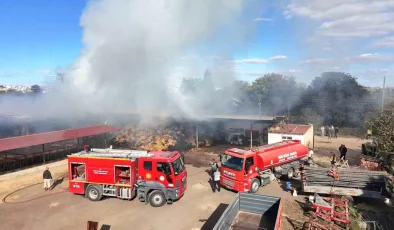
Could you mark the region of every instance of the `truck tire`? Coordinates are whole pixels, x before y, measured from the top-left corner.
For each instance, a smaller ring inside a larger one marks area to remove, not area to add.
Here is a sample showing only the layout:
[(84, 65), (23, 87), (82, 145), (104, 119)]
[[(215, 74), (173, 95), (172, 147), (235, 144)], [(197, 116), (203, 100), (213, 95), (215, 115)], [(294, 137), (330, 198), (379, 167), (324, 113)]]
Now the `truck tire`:
[(256, 178), (252, 180), (249, 191), (251, 192), (249, 193), (256, 193), (258, 191), (261, 184), (260, 185), (260, 180)]
[(295, 170), (291, 167), (289, 168), (288, 169), (286, 175), (287, 179), (289, 179), (289, 180), (293, 178), (295, 174)]
[(166, 202), (166, 199), (164, 195), (161, 191), (158, 190), (154, 190), (156, 191), (151, 192), (149, 196), (149, 201), (151, 205), (151, 206), (155, 207), (159, 207), (163, 206)]
[(99, 186), (93, 185), (89, 185), (87, 188), (87, 196), (89, 200), (93, 201), (97, 201), (101, 200), (102, 196), (102, 190)]

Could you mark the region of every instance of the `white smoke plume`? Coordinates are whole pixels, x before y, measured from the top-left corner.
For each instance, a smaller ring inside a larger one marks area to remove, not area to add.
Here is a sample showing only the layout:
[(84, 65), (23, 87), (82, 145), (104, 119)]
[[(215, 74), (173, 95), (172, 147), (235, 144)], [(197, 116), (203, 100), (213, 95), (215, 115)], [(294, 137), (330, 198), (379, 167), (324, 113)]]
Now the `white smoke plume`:
[[(175, 0), (90, 0), (82, 15), (80, 23), (83, 31), (83, 38), (84, 47), (81, 54), (65, 73), (64, 84), (55, 85), (53, 92), (36, 99), (34, 103), (29, 99), (7, 99), (0, 102), (6, 113), (26, 114), (32, 116), (63, 116), (67, 117), (87, 112), (100, 114), (114, 112), (151, 113), (182, 114), (190, 117), (194, 117), (204, 113), (201, 108), (196, 107), (179, 89), (182, 78), (202, 78), (207, 67), (212, 73), (212, 83), (216, 89), (228, 85), (234, 80), (233, 66), (229, 62), (235, 52), (244, 47), (253, 32), (253, 28), (256, 24), (251, 22), (261, 11), (262, 2), (257, 0), (201, 0), (197, 1)], [(199, 102), (213, 100), (209, 94), (200, 94)]]
[[(205, 0), (195, 1), (173, 0), (102, 0), (90, 2), (81, 19), (81, 24), (84, 30), (83, 37), (85, 48), (82, 54), (74, 64), (67, 76), (71, 81), (72, 85), (85, 94), (84, 98), (90, 103), (93, 96), (97, 104), (105, 105), (108, 109), (141, 112), (155, 112), (162, 111), (167, 113), (178, 112), (195, 115), (200, 109), (193, 109), (191, 104), (185, 104), (186, 99), (178, 88), (183, 77), (192, 78), (198, 78), (203, 76), (207, 63), (213, 65), (213, 69), (218, 70), (225, 62), (218, 64), (215, 58), (204, 58), (200, 63), (194, 58), (186, 58), (197, 54), (229, 56), (243, 45), (252, 24), (242, 17), (247, 4), (254, 1), (230, 0)], [(225, 71), (215, 71), (213, 84), (225, 84), (231, 82), (234, 78), (231, 66), (226, 66)], [(210, 100), (210, 95), (205, 95), (201, 100)], [(211, 49), (207, 52), (198, 52), (204, 49)]]

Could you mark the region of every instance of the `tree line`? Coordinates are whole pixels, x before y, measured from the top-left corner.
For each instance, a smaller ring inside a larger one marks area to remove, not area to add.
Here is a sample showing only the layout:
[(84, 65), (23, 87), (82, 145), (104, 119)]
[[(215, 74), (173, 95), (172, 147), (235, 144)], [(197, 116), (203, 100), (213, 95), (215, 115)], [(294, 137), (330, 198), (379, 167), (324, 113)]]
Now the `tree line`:
[[(285, 116), (289, 118), (289, 122), (298, 123), (311, 123), (316, 126), (325, 125), (332, 125), (342, 127), (359, 128), (363, 128), (367, 119), (375, 115), (381, 107), (382, 95), (382, 89), (374, 89), (363, 86), (359, 83), (356, 77), (346, 73), (340, 72), (325, 72), (313, 79), (311, 83), (307, 85), (297, 82), (295, 78), (291, 76), (286, 76), (275, 73), (266, 74), (250, 83), (245, 81), (235, 81), (228, 85), (220, 88), (215, 87), (213, 83), (212, 76), (206, 72), (203, 78), (184, 78), (181, 85), (182, 92), (191, 98), (196, 99), (201, 99), (200, 106), (204, 106), (204, 111), (208, 111), (212, 113), (222, 112), (225, 107), (227, 113), (256, 115), (281, 116)], [(386, 90), (386, 98), (393, 97), (394, 94), (392, 90)], [(207, 100), (204, 95), (209, 95)]]

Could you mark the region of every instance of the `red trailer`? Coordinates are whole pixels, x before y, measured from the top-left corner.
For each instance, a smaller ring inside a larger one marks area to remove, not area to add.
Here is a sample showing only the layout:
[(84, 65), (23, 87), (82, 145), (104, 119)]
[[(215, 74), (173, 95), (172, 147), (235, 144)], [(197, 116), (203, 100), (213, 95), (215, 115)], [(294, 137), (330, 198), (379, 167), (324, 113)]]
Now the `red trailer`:
[(154, 207), (158, 207), (162, 206), (166, 203), (171, 203), (181, 198), (187, 187), (187, 182), (186, 178), (187, 174), (182, 155), (178, 152), (160, 151), (151, 152), (132, 150), (96, 149), (87, 150), (74, 154), (68, 156), (68, 165), (69, 191), (75, 194), (83, 194), (92, 201), (99, 201), (104, 196), (116, 197), (129, 200), (136, 196), (142, 202), (150, 203)]
[(246, 150), (234, 148), (228, 150), (223, 154), (221, 156), (222, 167), (221, 168), (221, 185), (235, 191), (256, 193), (261, 186), (269, 183), (277, 177), (286, 176), (290, 179), (294, 177), (299, 167), (299, 160), (304, 159), (306, 160), (314, 154), (307, 147), (297, 140), (290, 140), (262, 146)]

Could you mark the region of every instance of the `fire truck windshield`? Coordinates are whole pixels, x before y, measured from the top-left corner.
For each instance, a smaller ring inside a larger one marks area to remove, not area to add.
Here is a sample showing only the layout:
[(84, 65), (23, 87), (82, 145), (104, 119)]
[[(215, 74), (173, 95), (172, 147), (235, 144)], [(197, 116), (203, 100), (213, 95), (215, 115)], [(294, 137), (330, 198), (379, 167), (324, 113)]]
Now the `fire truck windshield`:
[(237, 171), (241, 171), (243, 167), (243, 165), (244, 159), (242, 158), (237, 157), (229, 155), (224, 153), (222, 156), (221, 161), (222, 165), (229, 168)]
[(179, 158), (171, 163), (174, 171), (175, 175), (178, 175), (184, 171), (185, 169), (184, 163), (182, 157), (179, 157)]

